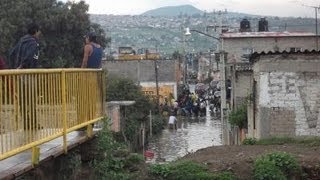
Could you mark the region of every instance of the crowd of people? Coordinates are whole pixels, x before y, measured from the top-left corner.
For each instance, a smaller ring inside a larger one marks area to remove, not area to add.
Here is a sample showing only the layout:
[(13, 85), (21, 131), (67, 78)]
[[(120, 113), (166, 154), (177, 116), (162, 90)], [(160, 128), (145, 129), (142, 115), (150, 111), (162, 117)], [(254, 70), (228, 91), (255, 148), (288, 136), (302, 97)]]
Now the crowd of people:
[(160, 105), (161, 107), (161, 113), (165, 115), (169, 115), (168, 126), (172, 129), (177, 129), (175, 124), (177, 120), (176, 117), (177, 116), (199, 117), (206, 116), (207, 110), (207, 105), (211, 108), (208, 110), (212, 113), (219, 112), (220, 110), (220, 88), (218, 83), (213, 83), (213, 84), (205, 86), (205, 88), (196, 88), (194, 92), (190, 92), (189, 88), (185, 87), (179, 95), (177, 99), (170, 99), (169, 101), (167, 97), (164, 98), (164, 103)]

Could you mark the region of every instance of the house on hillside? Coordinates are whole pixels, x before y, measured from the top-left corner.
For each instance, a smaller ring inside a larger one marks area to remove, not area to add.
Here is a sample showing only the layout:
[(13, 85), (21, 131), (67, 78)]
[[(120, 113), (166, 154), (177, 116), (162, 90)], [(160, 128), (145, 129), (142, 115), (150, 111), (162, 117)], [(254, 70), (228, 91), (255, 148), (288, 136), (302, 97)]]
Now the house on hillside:
[(248, 107), (248, 137), (262, 138), (274, 136), (320, 136), (320, 51), (306, 51), (265, 51), (258, 53), (253, 53), (250, 58), (252, 72), (251, 81), (253, 85), (250, 93), (253, 95)]

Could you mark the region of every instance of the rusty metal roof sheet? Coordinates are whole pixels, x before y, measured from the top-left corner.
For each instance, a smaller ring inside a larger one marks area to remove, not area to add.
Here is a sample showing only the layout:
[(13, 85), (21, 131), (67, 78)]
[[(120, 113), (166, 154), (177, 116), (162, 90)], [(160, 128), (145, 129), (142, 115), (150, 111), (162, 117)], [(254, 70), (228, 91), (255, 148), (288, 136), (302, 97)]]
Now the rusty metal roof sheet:
[(286, 32), (246, 32), (228, 33), (223, 33), (221, 36), (222, 39), (239, 38), (260, 38), (277, 37), (314, 37), (312, 36), (316, 37), (317, 36), (313, 33), (307, 32), (290, 32), (284, 31)]

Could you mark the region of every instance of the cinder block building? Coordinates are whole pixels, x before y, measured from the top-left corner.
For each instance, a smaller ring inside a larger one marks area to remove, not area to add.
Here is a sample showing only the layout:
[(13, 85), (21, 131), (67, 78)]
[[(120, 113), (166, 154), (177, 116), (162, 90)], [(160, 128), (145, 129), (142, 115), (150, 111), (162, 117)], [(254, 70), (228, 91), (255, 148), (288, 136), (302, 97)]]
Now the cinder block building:
[(273, 136), (320, 136), (320, 52), (318, 51), (309, 51), (287, 52), (282, 52), (254, 53), (251, 58), (253, 76), (252, 80), (254, 84), (252, 88), (253, 98), (249, 106), (248, 136), (261, 138)]
[(250, 95), (249, 87), (253, 86), (251, 79), (252, 79), (252, 74), (249, 66), (245, 65), (249, 60), (250, 55), (254, 53), (267, 52), (293, 52), (309, 50), (313, 49), (318, 50), (320, 42), (316, 35), (312, 33), (298, 32), (240, 32), (238, 33), (223, 33), (221, 36), (221, 49), (226, 52), (227, 56), (226, 65), (226, 79), (230, 79), (232, 83), (232, 87), (230, 104), (232, 109), (242, 104), (245, 99)]

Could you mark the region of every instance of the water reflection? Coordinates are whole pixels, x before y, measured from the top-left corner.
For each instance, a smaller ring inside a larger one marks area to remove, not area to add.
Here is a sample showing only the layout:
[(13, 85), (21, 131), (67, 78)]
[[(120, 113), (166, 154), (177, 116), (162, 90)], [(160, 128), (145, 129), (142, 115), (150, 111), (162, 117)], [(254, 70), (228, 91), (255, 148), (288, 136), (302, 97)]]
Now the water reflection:
[(194, 152), (200, 149), (205, 148), (211, 146), (215, 146), (222, 145), (222, 130), (220, 118), (209, 117), (193, 118), (178, 117), (178, 130), (173, 130), (165, 129), (160, 136), (154, 138), (149, 142), (148, 149), (155, 152), (155, 157), (150, 162), (172, 161), (187, 154), (189, 152)]

